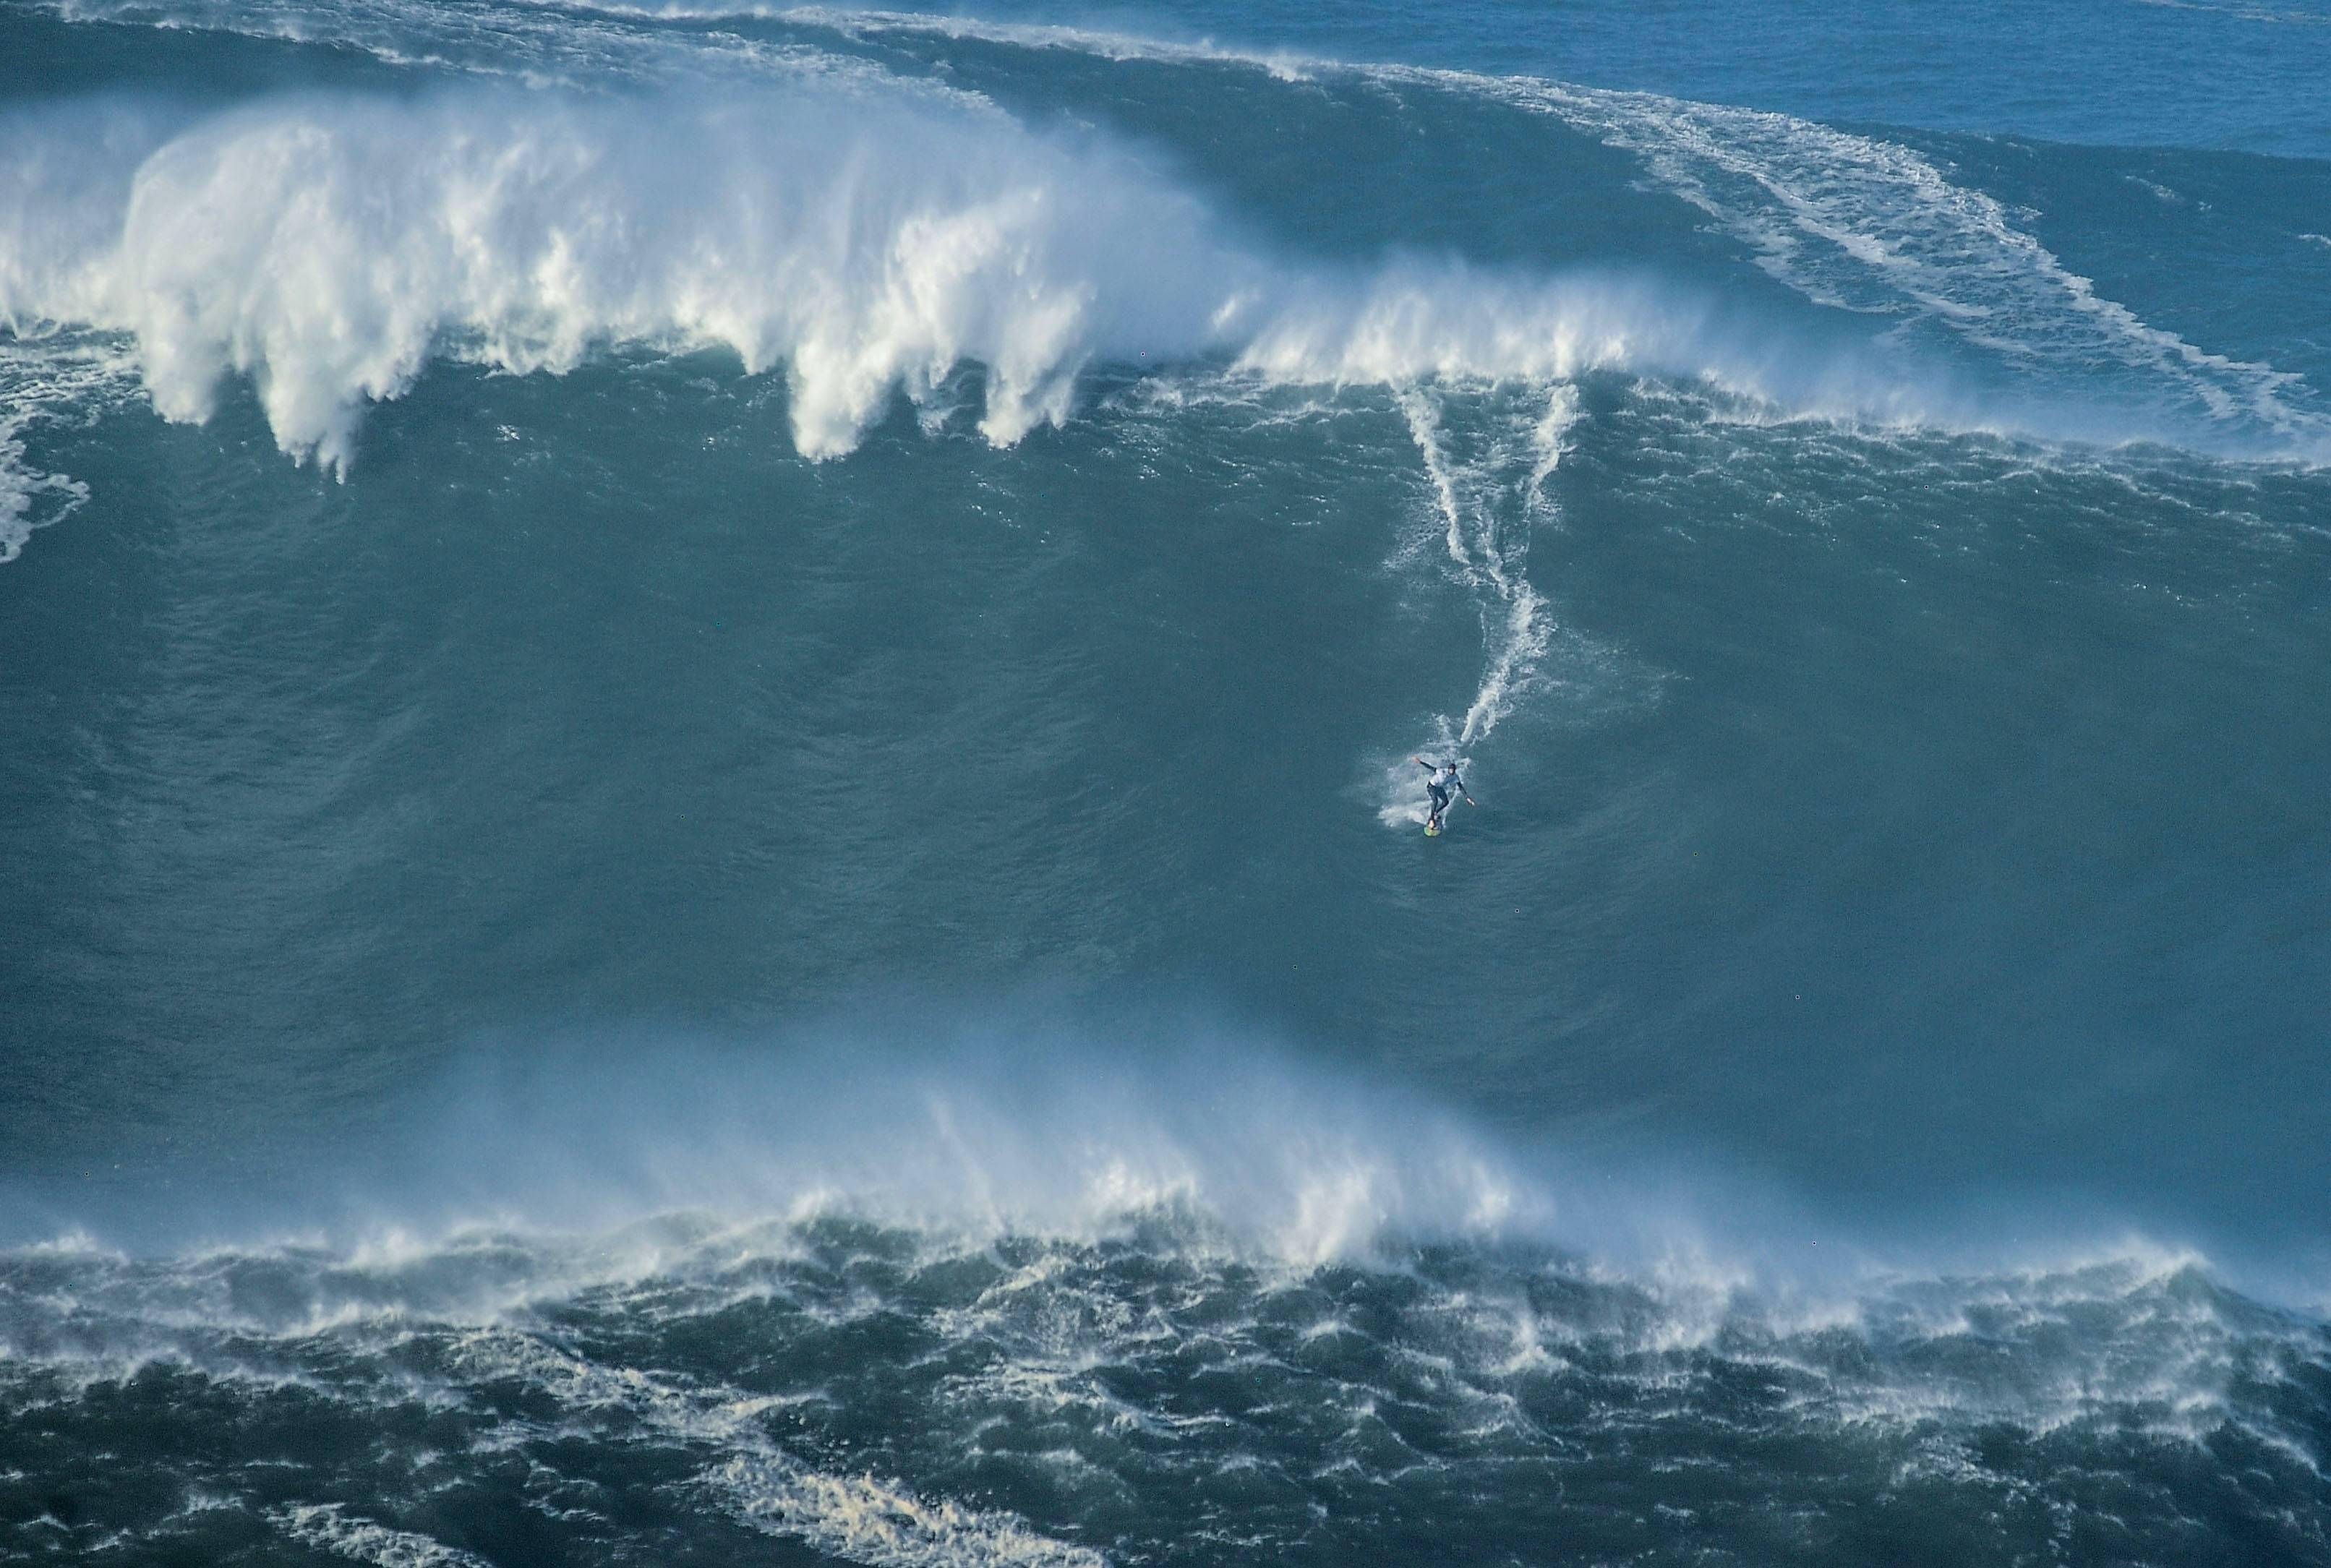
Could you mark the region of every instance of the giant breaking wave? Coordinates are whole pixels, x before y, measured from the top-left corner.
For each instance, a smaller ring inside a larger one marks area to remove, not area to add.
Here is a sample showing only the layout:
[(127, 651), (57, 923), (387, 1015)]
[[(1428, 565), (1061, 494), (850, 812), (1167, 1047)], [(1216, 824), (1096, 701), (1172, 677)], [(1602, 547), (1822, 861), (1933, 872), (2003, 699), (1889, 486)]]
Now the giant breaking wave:
[(1605, 272), (1491, 274), (1451, 259), (1392, 258), (1372, 266), (1290, 263), (1248, 243), (1156, 159), (1091, 131), (1031, 128), (975, 99), (813, 81), (744, 100), (599, 99), (469, 87), (401, 100), (307, 93), (203, 114), (109, 100), (27, 112), (4, 129), (22, 153), (0, 170), (0, 319), (25, 337), (66, 325), (130, 336), (154, 405), (173, 421), (205, 420), (230, 375), (248, 375), (284, 451), (345, 471), (366, 402), (399, 396), (437, 356), (517, 372), (563, 371), (607, 346), (733, 350), (749, 374), (782, 368), (790, 384), (793, 440), (812, 459), (847, 452), (900, 393), (927, 405), (966, 363), (985, 373), (984, 434), (1006, 445), (1071, 413), (1078, 374), (1096, 363), (1143, 367), (1196, 360), (1278, 383), (1397, 385), (1434, 378), (1548, 381), (1605, 366), (1700, 378), (1725, 390), (1822, 412), (1902, 419), (1930, 413), (1904, 384), (1849, 352), (1787, 351), (1670, 287)]

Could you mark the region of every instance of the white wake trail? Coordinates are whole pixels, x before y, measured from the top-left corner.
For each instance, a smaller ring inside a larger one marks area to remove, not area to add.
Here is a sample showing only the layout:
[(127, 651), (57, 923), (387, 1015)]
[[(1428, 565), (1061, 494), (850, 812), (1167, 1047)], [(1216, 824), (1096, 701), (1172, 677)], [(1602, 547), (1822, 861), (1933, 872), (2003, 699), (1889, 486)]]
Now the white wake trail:
[[(1472, 595), (1480, 618), (1484, 665), (1476, 690), (1461, 715), (1435, 714), (1416, 755), (1454, 761), (1469, 774), (1474, 760), (1469, 748), (1487, 738), (1543, 680), (1542, 666), (1559, 629), (1549, 604), (1526, 570), (1532, 532), (1560, 518), (1547, 488), (1582, 413), (1575, 384), (1563, 380), (1520, 388), (1413, 381), (1396, 385), (1394, 396), (1422, 461), (1450, 578)], [(1384, 768), (1378, 819), (1391, 827), (1406, 827), (1426, 820), (1422, 779), (1405, 751)]]
[[(1469, 461), (1456, 454), (1444, 427), (1445, 398), (1417, 384), (1402, 387), (1396, 396), (1430, 480), (1454, 575), (1479, 595), (1484, 622), (1485, 669), (1474, 698), (1447, 738), (1460, 747), (1487, 737), (1534, 681), (1555, 630), (1550, 610), (1525, 572), (1531, 530), (1557, 516), (1545, 489), (1565, 450), (1565, 439), (1580, 416), (1575, 387), (1560, 382), (1546, 391), (1544, 411), (1531, 423), (1518, 453), (1510, 429), (1488, 436), (1482, 453)], [(1518, 481), (1512, 472), (1525, 457), (1530, 467)]]

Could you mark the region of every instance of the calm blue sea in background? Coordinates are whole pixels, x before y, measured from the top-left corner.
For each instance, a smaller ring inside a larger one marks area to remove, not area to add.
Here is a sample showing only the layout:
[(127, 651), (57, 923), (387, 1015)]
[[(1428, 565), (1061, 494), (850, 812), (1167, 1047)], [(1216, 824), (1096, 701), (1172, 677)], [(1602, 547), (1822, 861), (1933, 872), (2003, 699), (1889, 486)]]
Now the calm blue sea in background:
[[(1005, 5), (938, 15), (696, 0), (596, 6), (512, 0), (10, 0), (0, 35), (0, 1561), (214, 1563), (2324, 1563), (2331, 1542), (2331, 10), (2316, 0), (2174, 4)], [(1460, 759), (1473, 797), (1428, 841), (1419, 755)]]

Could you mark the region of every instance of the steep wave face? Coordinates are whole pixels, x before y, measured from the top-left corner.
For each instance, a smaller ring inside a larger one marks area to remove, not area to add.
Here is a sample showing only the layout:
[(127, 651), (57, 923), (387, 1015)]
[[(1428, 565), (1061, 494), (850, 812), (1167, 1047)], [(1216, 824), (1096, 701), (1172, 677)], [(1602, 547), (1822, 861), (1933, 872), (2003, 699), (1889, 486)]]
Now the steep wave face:
[[(1010, 5), (949, 16), (680, 0), (68, 0), (0, 9), (0, 1556), (8, 1562), (1035, 1564), (1427, 1562), (2301, 1563), (2331, 1563), (2331, 1084), (2319, 978), (2331, 972), (2331, 29), (2304, 5), (2036, 6), (1971, 24), (1903, 3), (1547, 15), (1516, 0), (1265, 10), (1171, 0), (1133, 37)], [(1426, 764), (1465, 782), (1429, 839)]]

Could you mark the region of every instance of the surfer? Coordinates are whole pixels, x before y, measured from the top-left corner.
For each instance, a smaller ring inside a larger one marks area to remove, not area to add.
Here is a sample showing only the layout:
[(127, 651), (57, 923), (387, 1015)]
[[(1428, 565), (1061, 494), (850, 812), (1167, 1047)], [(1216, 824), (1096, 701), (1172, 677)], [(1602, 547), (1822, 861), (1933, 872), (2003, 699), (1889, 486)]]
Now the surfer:
[(1426, 764), (1420, 756), (1413, 756), (1412, 760), (1428, 772), (1428, 790), (1431, 804), (1427, 826), (1429, 832), (1437, 833), (1441, 829), (1442, 816), (1453, 795), (1461, 798), (1469, 804), (1477, 804), (1466, 792), (1454, 759), (1441, 765)]

